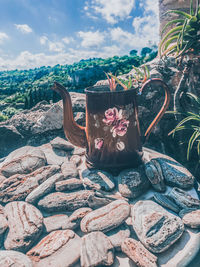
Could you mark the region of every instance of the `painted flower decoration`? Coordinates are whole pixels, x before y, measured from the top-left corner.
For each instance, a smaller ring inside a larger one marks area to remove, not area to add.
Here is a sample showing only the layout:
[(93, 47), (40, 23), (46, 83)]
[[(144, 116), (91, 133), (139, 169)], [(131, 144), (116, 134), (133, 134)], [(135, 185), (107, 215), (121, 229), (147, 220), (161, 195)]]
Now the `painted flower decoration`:
[(117, 135), (120, 136), (124, 136), (126, 134), (128, 126), (129, 126), (129, 121), (124, 119), (117, 121), (117, 123), (113, 126), (111, 130), (113, 137), (116, 137)]
[(103, 138), (97, 138), (94, 140), (95, 144), (95, 148), (100, 150), (102, 147), (104, 142)]
[(111, 108), (105, 111), (105, 118), (103, 120), (104, 123), (106, 123), (106, 125), (110, 126), (112, 125), (119, 120), (122, 119), (122, 112), (121, 108), (118, 112), (117, 108), (113, 107), (115, 108)]

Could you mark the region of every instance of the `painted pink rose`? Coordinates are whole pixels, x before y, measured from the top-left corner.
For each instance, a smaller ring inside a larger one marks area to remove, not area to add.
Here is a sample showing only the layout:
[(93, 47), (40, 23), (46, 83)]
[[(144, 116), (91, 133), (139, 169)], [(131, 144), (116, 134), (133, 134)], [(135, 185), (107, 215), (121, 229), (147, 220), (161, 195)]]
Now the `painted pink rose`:
[(94, 141), (95, 144), (95, 148), (100, 150), (103, 145), (104, 141), (103, 138), (96, 138)]
[(103, 122), (110, 126), (114, 124), (119, 120), (122, 119), (122, 110), (118, 111), (117, 108), (113, 107), (115, 108), (111, 108), (105, 111), (105, 119), (104, 117)]
[(128, 126), (129, 126), (129, 121), (124, 119), (120, 119), (122, 120), (117, 121), (116, 125), (113, 126), (111, 130), (113, 137), (116, 137), (117, 135), (120, 136), (124, 136), (126, 134)]

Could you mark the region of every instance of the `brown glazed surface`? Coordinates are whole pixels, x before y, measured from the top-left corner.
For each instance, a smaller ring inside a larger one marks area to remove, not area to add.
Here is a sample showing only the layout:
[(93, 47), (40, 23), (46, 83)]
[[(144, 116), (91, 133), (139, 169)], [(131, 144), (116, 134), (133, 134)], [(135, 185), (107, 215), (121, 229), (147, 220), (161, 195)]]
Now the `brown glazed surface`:
[(135, 89), (124, 91), (110, 92), (108, 87), (96, 87), (93, 92), (91, 88), (86, 90), (86, 129), (87, 147), (86, 158), (89, 166), (102, 169), (110, 168), (110, 167), (123, 169), (130, 166), (139, 165), (142, 154), (142, 148), (140, 140), (140, 134), (139, 123), (137, 119), (136, 91)]
[[(74, 121), (70, 96), (68, 92), (63, 86), (56, 82), (55, 83), (52, 89), (58, 92), (61, 96), (63, 100), (63, 113), (64, 117), (63, 126), (66, 138), (74, 145), (82, 147), (86, 147), (86, 160), (88, 168), (108, 169), (111, 171), (124, 169), (130, 167), (135, 167), (141, 164), (142, 152), (141, 136), (140, 131), (136, 99), (136, 89), (125, 90), (121, 90), (119, 86), (117, 91), (111, 92), (108, 86), (92, 87), (86, 89), (86, 127), (80, 126)], [(148, 87), (149, 84), (160, 83), (165, 92), (165, 100), (161, 109), (145, 133), (144, 139), (147, 140), (153, 128), (159, 121), (165, 112), (169, 104), (170, 98), (170, 92), (168, 87), (161, 79), (155, 78), (154, 79), (148, 80), (142, 87), (140, 91)]]

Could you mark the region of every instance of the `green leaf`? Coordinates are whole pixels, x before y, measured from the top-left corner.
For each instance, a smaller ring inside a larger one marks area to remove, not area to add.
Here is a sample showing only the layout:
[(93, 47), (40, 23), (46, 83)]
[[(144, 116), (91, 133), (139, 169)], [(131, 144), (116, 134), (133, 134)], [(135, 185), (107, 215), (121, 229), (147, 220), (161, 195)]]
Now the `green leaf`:
[(178, 35), (176, 35), (172, 37), (167, 40), (164, 45), (164, 52), (166, 50), (173, 40), (174, 40), (178, 39)]
[(165, 14), (172, 13), (184, 16), (186, 18), (190, 19), (192, 16), (189, 14), (183, 11), (177, 10), (170, 10), (165, 13)]
[(164, 27), (162, 30), (161, 34), (163, 34), (167, 28), (169, 26), (173, 24), (180, 23), (184, 24), (182, 23), (184, 23), (184, 19), (176, 19), (169, 21)]
[(193, 0), (190, 0), (190, 15), (193, 16), (194, 14), (193, 4)]
[(200, 132), (199, 131), (195, 131), (192, 135), (190, 139), (189, 138), (187, 153), (187, 160), (189, 160), (190, 151), (192, 150), (193, 145), (196, 140), (200, 135)]

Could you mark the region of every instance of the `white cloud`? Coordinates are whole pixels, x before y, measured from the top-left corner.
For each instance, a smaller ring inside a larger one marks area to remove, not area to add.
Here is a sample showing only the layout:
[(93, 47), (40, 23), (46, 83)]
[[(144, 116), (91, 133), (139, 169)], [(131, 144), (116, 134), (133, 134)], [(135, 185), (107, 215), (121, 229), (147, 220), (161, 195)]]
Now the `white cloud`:
[(48, 38), (45, 36), (41, 36), (40, 38), (40, 42), (43, 46), (44, 45), (48, 42)]
[(48, 43), (49, 47), (49, 51), (56, 52), (62, 52), (63, 51), (65, 46), (64, 45), (62, 42), (55, 42), (49, 41), (49, 45)]
[[(114, 24), (118, 22), (120, 20), (122, 20), (128, 17), (135, 4), (135, 0), (92, 0), (92, 4), (91, 1), (86, 2), (86, 5), (84, 9), (86, 11), (90, 10), (95, 12), (95, 13), (99, 14), (109, 23)], [(91, 12), (88, 13), (91, 14)]]
[(32, 31), (31, 27), (26, 24), (14, 24), (16, 28), (24, 34), (27, 34), (32, 32)]
[(92, 32), (91, 31), (85, 32), (82, 31), (78, 32), (79, 37), (83, 38), (81, 43), (82, 47), (88, 48), (90, 47), (97, 46), (101, 45), (104, 41), (104, 33), (98, 32), (100, 31)]
[(71, 37), (65, 37), (61, 39), (63, 40), (62, 41), (66, 44), (68, 45), (69, 44), (75, 40)]
[(5, 40), (9, 39), (8, 35), (6, 33), (2, 32), (0, 32), (0, 44), (4, 42)]

